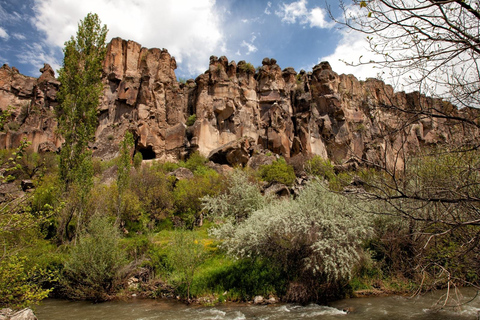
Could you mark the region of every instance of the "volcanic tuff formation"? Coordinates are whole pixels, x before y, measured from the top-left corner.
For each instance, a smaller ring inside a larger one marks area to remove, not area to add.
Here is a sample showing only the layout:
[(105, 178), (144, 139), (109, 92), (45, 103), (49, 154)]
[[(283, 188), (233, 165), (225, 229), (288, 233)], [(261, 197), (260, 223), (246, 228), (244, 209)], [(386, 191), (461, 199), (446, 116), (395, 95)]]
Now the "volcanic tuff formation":
[[(479, 133), (465, 130), (461, 125), (454, 125), (449, 119), (412, 118), (407, 114), (399, 112), (395, 108), (417, 109), (421, 107), (434, 107), (450, 115), (478, 117), (478, 109), (456, 109), (450, 104), (414, 93), (394, 92), (392, 87), (374, 79), (359, 81), (352, 75), (337, 75), (325, 61), (313, 68), (312, 72), (297, 72), (292, 68), (281, 69), (274, 59), (265, 58), (257, 71), (243, 61), (236, 63), (224, 57), (211, 57), (209, 69), (194, 80), (178, 82), (175, 74), (176, 60), (164, 49), (148, 49), (135, 42), (116, 38), (111, 41), (104, 64), (104, 92), (98, 112), (99, 121), (95, 143), (91, 145), (95, 155), (105, 159), (114, 157), (118, 152), (118, 145), (127, 129), (136, 136), (136, 151), (142, 153), (145, 159), (155, 158), (173, 160), (183, 158), (193, 151), (198, 150), (219, 164), (246, 164), (251, 155), (265, 149), (287, 157), (319, 155), (340, 164), (364, 162), (393, 165), (402, 161), (397, 152), (403, 146), (412, 152), (422, 146), (477, 137)], [(53, 110), (57, 102), (55, 96), (60, 84), (55, 78), (52, 68), (46, 65), (38, 79), (19, 74), (17, 70), (4, 65), (0, 70), (0, 109), (5, 110), (11, 107), (11, 120), (0, 134), (0, 148), (16, 147), (23, 136), (28, 138), (36, 151), (53, 151), (61, 146), (62, 139), (54, 133), (56, 124)]]

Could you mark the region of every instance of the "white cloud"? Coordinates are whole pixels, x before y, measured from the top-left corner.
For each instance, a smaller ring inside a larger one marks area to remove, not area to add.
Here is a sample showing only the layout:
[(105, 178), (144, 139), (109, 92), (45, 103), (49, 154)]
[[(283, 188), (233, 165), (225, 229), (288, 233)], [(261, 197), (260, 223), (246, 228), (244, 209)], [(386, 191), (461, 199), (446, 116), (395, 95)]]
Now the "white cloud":
[(332, 54), (320, 58), (319, 62), (324, 61), (328, 61), (336, 73), (354, 74), (358, 79), (365, 79), (371, 77), (376, 77), (380, 70), (370, 65), (363, 65), (355, 67), (347, 65), (350, 64), (358, 64), (360, 61), (367, 62), (374, 59), (374, 55), (368, 50), (368, 44), (365, 38), (365, 35), (361, 33), (348, 30), (342, 30), (342, 37), (337, 46)]
[(59, 63), (55, 58), (55, 53), (53, 48), (47, 48), (39, 43), (34, 43), (30, 44), (26, 44), (22, 51), (22, 53), (17, 55), (17, 58), (20, 63), (30, 65), (32, 66), (32, 74), (38, 73), (39, 69), (43, 67), (44, 63), (50, 64), (53, 69), (57, 72), (61, 67)]
[(259, 49), (252, 43), (256, 40), (256, 36), (254, 35), (253, 34), (251, 40), (249, 43), (244, 40), (243, 41), (241, 45), (241, 47), (246, 47), (247, 49), (246, 55), (248, 55), (257, 51)]
[(164, 0), (160, 1), (150, 0), (84, 0), (80, 1), (60, 0), (35, 0), (34, 8), (35, 16), (33, 22), (38, 29), (46, 33), (46, 42), (62, 48), (65, 41), (76, 33), (78, 22), (90, 12), (97, 13), (102, 21), (109, 29), (109, 37), (120, 37), (133, 40), (146, 47), (167, 48), (171, 54), (175, 57), (180, 68), (192, 74), (197, 74), (203, 72), (208, 68), (209, 56), (217, 50), (222, 52), (223, 35), (220, 28), (220, 15), (215, 10), (215, 0)]
[(308, 12), (306, 7), (307, 1), (305, 0), (299, 0), (299, 1), (288, 4), (283, 3), (280, 11), (276, 11), (276, 14), (281, 17), (283, 22), (290, 23), (296, 23), (297, 19), (302, 20), (307, 16)]
[(326, 19), (326, 13), (324, 9), (316, 7), (317, 8), (312, 9), (309, 14), (308, 19), (309, 22), (311, 27), (325, 28), (329, 28), (332, 26), (332, 22), (328, 22)]
[(276, 15), (280, 17), (282, 21), (291, 24), (297, 23), (304, 25), (308, 24), (311, 28), (315, 27), (322, 28), (331, 28), (335, 23), (331, 21), (327, 21), (326, 16), (327, 18), (326, 10), (322, 8), (318, 7), (311, 9), (307, 9), (308, 0), (301, 0), (287, 4), (283, 3), (281, 7), (280, 11), (276, 11)]
[(26, 36), (22, 34), (18, 33), (13, 33), (12, 35), (15, 39), (20, 40), (26, 40)]
[(9, 36), (6, 30), (1, 27), (0, 28), (0, 38), (5, 39), (3, 40), (8, 40), (9, 38)]
[(271, 13), (270, 8), (271, 10), (272, 4), (270, 1), (267, 3), (267, 6), (264, 11), (264, 12), (266, 15), (270, 15)]
[(256, 46), (251, 43), (247, 43), (244, 39), (241, 45), (241, 47), (246, 47), (247, 49), (247, 53), (245, 54), (250, 55), (248, 54), (253, 53), (257, 51), (259, 49)]

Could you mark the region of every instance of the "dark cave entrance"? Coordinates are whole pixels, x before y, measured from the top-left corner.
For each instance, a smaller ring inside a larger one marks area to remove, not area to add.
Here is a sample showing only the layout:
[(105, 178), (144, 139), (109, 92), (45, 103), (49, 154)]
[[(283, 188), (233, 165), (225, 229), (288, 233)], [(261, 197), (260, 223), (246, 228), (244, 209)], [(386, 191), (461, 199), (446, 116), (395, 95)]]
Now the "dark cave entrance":
[(138, 153), (139, 151), (142, 155), (143, 160), (148, 160), (155, 159), (156, 157), (156, 155), (154, 151), (153, 150), (152, 146), (149, 146), (145, 148), (138, 148), (137, 151)]

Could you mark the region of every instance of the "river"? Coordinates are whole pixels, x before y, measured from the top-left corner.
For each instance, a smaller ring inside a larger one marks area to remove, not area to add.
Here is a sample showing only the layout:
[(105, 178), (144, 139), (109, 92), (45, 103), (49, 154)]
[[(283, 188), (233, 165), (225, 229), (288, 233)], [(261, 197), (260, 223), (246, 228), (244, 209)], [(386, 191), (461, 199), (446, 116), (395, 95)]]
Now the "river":
[[(337, 320), (364, 319), (375, 320), (379, 319), (400, 320), (418, 319), (429, 320), (459, 319), (478, 320), (480, 312), (480, 297), (476, 297), (473, 301), (458, 308), (447, 308), (439, 311), (434, 305), (444, 292), (435, 292), (412, 298), (399, 296), (377, 297), (346, 299), (334, 302), (327, 306), (322, 306), (314, 304), (303, 306), (293, 304), (261, 305), (225, 303), (213, 307), (195, 306), (188, 306), (177, 301), (138, 299), (134, 299), (127, 301), (116, 301), (94, 304), (87, 302), (75, 302), (63, 300), (48, 299), (34, 309), (39, 320), (98, 320), (161, 320), (177, 320), (196, 319), (200, 320), (215, 319), (261, 319), (265, 320), (308, 319)], [(465, 302), (475, 295), (474, 290), (465, 290), (463, 302)], [(351, 312), (343, 311), (347, 309)]]

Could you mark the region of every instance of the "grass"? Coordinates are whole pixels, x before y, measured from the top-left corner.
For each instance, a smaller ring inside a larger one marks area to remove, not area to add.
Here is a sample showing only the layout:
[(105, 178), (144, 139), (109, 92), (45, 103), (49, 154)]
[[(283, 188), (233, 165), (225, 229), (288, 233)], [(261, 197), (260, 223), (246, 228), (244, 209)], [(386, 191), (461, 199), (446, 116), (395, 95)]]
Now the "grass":
[[(257, 295), (279, 295), (285, 293), (286, 283), (280, 272), (274, 268), (266, 261), (247, 259), (238, 259), (226, 255), (220, 247), (220, 242), (209, 236), (208, 230), (213, 224), (207, 221), (203, 226), (192, 231), (198, 242), (202, 244), (206, 254), (206, 258), (195, 271), (190, 293), (194, 298), (209, 297), (208, 301), (215, 303), (227, 301), (248, 301)], [(167, 261), (173, 242), (176, 230), (163, 230), (150, 237), (151, 245), (148, 254), (150, 259), (146, 266), (155, 269), (155, 274), (166, 282), (176, 287), (176, 293), (182, 296), (185, 290), (179, 283), (180, 274)]]

